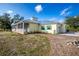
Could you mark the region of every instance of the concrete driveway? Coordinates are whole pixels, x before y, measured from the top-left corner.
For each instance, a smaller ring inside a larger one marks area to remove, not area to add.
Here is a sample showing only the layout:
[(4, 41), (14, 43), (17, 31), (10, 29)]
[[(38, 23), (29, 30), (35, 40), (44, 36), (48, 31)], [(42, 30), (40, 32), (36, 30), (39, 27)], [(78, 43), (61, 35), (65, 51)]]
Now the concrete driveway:
[(61, 35), (72, 36), (79, 36), (79, 32), (72, 32), (74, 33), (70, 33), (58, 34)]

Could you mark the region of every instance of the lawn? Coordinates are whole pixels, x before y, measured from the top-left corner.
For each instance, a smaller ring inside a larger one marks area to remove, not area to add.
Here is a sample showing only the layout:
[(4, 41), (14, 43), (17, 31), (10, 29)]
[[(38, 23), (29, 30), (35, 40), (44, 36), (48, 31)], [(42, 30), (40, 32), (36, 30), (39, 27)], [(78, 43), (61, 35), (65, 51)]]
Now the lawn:
[(72, 36), (59, 35), (45, 34), (39, 34), (41, 33), (37, 34), (31, 34), (23, 35), (11, 32), (0, 32), (0, 55), (5, 56), (50, 56), (48, 55), (55, 56), (79, 56), (79, 46), (74, 45), (72, 44), (68, 44), (68, 42), (73, 42), (76, 41), (74, 40), (79, 41), (79, 37), (77, 35), (76, 37)]
[(44, 36), (37, 34), (33, 34), (23, 35), (11, 32), (0, 32), (0, 55), (3, 56), (40, 56), (38, 55), (42, 56), (45, 55), (43, 56), (48, 55), (50, 55), (50, 50), (51, 50), (49, 41), (47, 37), (45, 36)]

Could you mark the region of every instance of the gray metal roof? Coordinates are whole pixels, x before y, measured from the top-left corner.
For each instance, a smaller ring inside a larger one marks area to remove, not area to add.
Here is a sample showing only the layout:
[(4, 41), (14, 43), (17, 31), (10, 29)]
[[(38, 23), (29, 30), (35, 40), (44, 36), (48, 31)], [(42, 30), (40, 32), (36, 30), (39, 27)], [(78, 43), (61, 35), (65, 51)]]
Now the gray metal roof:
[(11, 25), (15, 25), (23, 22), (26, 23), (34, 23), (39, 24), (39, 22), (38, 21), (34, 21), (29, 19), (25, 20), (23, 20), (16, 23), (12, 23)]
[(15, 25), (23, 22), (26, 23), (32, 23), (45, 25), (46, 24), (63, 24), (58, 22), (52, 21), (35, 21), (28, 19), (27, 20), (23, 20), (16, 23), (12, 23), (12, 25)]
[(59, 22), (49, 21), (45, 21), (41, 22), (40, 20), (40, 24), (61, 24)]

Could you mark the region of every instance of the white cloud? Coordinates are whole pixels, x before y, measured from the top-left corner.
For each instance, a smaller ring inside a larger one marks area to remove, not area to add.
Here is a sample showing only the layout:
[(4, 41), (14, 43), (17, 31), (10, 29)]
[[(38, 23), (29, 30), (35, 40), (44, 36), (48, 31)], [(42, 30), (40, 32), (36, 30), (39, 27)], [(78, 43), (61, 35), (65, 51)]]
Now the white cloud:
[(14, 12), (11, 10), (7, 10), (6, 13), (12, 14)]
[(60, 14), (60, 15), (65, 16), (69, 15), (71, 11), (70, 12), (71, 7), (69, 7), (64, 9), (63, 9)]
[(2, 14), (7, 13), (12, 14), (13, 12), (13, 10), (0, 10), (0, 15), (4, 15)]
[(38, 13), (42, 11), (43, 9), (41, 5), (37, 5), (35, 8), (35, 11)]

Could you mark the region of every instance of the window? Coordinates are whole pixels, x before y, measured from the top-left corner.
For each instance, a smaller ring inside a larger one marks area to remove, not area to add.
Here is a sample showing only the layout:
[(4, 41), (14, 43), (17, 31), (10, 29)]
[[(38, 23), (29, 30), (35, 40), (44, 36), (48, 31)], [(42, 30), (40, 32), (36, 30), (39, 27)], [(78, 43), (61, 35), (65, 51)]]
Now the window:
[(45, 27), (43, 26), (40, 27), (42, 28), (40, 29), (45, 30)]
[(21, 24), (18, 24), (18, 28), (20, 28), (20, 30), (23, 26), (23, 23), (19, 23)]
[(24, 23), (24, 27), (26, 30), (29, 26), (29, 24), (28, 23)]
[(15, 28), (13, 24), (12, 29), (14, 29)]
[(51, 26), (47, 26), (47, 30), (51, 30)]
[(12, 29), (15, 29), (15, 25), (12, 25)]

